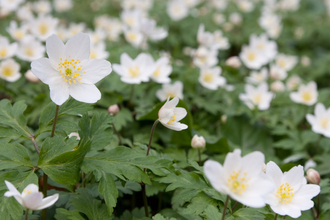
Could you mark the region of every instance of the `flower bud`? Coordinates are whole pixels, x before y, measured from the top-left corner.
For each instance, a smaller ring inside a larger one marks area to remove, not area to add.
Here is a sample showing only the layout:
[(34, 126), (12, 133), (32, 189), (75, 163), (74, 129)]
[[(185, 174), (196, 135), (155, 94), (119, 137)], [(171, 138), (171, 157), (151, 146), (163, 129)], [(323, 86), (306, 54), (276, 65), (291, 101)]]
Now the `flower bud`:
[(276, 93), (281, 92), (285, 90), (285, 86), (283, 82), (281, 81), (276, 81), (272, 83), (271, 82), (270, 89), (271, 91), (276, 92)]
[(231, 67), (237, 69), (241, 66), (241, 62), (237, 56), (233, 56), (231, 57), (226, 60), (226, 65)]
[(321, 180), (320, 175), (316, 170), (312, 169), (308, 169), (306, 174), (307, 174), (306, 178), (310, 183), (319, 185), (320, 181)]
[(200, 149), (205, 148), (205, 144), (206, 145), (204, 137), (202, 136), (199, 137), (198, 135), (194, 135), (191, 142), (191, 146), (196, 149)]
[(68, 135), (69, 138), (74, 137), (76, 137), (76, 140), (80, 140), (80, 137), (78, 133), (77, 132), (73, 132)]
[(221, 117), (221, 121), (224, 125), (226, 123), (227, 119), (227, 115), (222, 115)]
[(31, 82), (35, 83), (39, 82), (39, 78), (36, 76), (35, 76), (31, 70), (28, 70), (24, 75), (27, 80)]
[(111, 105), (108, 109), (109, 114), (112, 115), (116, 115), (119, 111), (120, 110), (117, 104), (113, 105)]

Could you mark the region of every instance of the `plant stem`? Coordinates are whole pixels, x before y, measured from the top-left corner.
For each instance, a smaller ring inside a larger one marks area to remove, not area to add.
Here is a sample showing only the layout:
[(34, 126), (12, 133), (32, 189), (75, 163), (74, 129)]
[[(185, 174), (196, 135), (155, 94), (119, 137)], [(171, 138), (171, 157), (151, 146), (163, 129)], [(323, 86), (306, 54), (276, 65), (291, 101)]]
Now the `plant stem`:
[(199, 161), (199, 166), (201, 166), (201, 156), (200, 149), (198, 149)]
[(150, 148), (153, 135), (155, 129), (157, 124), (158, 124), (159, 120), (157, 119), (154, 123), (152, 127), (149, 141), (148, 148), (146, 155), (147, 157), (149, 154)]
[(37, 145), (36, 141), (35, 136), (32, 135), (30, 138), (33, 143), (34, 147), (38, 154), (40, 153), (40, 150)]
[(116, 129), (114, 123), (112, 123), (113, 129), (115, 132), (118, 138), (119, 142), (119, 143), (122, 147), (123, 144), (119, 133)]
[(26, 209), (25, 216), (25, 220), (28, 220), (28, 213), (29, 209)]
[(143, 183), (141, 184), (142, 188), (143, 200), (144, 204), (145, 212), (146, 217), (149, 217), (148, 206), (147, 198), (145, 188), (145, 184)]
[(232, 207), (232, 211), (234, 211), (234, 210), (239, 203), (240, 202), (236, 202), (234, 206)]
[(226, 219), (225, 218), (226, 211), (229, 199), (229, 197), (227, 194), (226, 200), (224, 206), (222, 217), (222, 220)]
[(129, 99), (127, 103), (127, 107), (130, 107), (132, 98), (133, 98), (134, 90), (134, 84), (131, 84), (131, 88), (130, 95)]
[(278, 214), (275, 214), (274, 220), (278, 220), (277, 219)]
[[(56, 109), (54, 118), (51, 134), (50, 138), (51, 137), (53, 137), (55, 132), (55, 130), (57, 119), (59, 109), (59, 105), (56, 105)], [(48, 177), (46, 173), (44, 173), (43, 176), (43, 191), (44, 197), (47, 197), (47, 193), (48, 183), (47, 184)], [(47, 210), (46, 208), (42, 210), (42, 220), (46, 220), (47, 216)]]
[(320, 218), (319, 217), (320, 211), (320, 195), (319, 193), (317, 200), (318, 200), (317, 209), (317, 214), (316, 219)]

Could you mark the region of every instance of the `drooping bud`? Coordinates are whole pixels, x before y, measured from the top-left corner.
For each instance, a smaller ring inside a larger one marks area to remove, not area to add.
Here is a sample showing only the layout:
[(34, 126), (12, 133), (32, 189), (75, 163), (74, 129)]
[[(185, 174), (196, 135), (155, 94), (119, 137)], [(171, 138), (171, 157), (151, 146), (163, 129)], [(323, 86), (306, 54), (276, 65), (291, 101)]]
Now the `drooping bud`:
[(226, 60), (226, 65), (231, 67), (237, 69), (241, 66), (241, 62), (237, 56), (233, 56), (231, 57)]
[(191, 146), (196, 149), (201, 149), (205, 148), (206, 142), (205, 144), (205, 140), (203, 136), (194, 135), (191, 142)]
[(116, 115), (119, 111), (120, 110), (118, 105), (116, 103), (115, 105), (111, 105), (108, 109), (109, 114), (112, 115)]
[(316, 170), (312, 169), (308, 169), (306, 173), (307, 174), (306, 178), (310, 183), (319, 185), (320, 181), (321, 180), (320, 175)]
[(28, 70), (24, 75), (27, 80), (31, 82), (36, 83), (40, 81), (38, 77), (34, 75), (32, 71), (30, 70)]

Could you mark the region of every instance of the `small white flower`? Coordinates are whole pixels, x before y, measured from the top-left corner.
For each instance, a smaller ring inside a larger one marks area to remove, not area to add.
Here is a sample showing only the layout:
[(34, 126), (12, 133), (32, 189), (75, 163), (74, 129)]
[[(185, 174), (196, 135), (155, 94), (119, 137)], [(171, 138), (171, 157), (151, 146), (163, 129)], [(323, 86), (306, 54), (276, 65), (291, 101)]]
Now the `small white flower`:
[(152, 74), (150, 77), (156, 82), (159, 83), (163, 84), (164, 83), (170, 83), (171, 79), (169, 77), (172, 71), (172, 67), (173, 66), (169, 65), (169, 61), (168, 57), (160, 57), (155, 63), (156, 69)]
[(275, 41), (272, 41), (268, 40), (268, 38), (266, 34), (263, 34), (259, 36), (259, 37), (254, 34), (253, 33), (250, 37), (250, 43), (251, 47), (255, 47), (262, 55), (267, 57), (268, 58), (267, 63), (273, 60), (276, 56), (278, 52), (277, 49), (277, 45)]
[(114, 64), (113, 67), (114, 71), (118, 73), (117, 74), (121, 76), (121, 81), (131, 84), (139, 84), (142, 82), (147, 82), (149, 81), (149, 77), (153, 74), (156, 69), (155, 65), (153, 65), (153, 59), (149, 54), (141, 53), (137, 56), (135, 60), (131, 60), (133, 59), (128, 55), (129, 54), (123, 53), (120, 58), (121, 64)]
[(226, 50), (226, 49), (230, 48), (230, 44), (228, 38), (224, 37), (222, 31), (218, 30), (216, 30), (213, 34), (214, 38), (214, 42), (211, 46), (212, 49)]
[(226, 84), (226, 80), (224, 77), (220, 76), (221, 72), (222, 71), (220, 67), (212, 67), (214, 68), (206, 67), (202, 67), (200, 71), (200, 75), (198, 79), (202, 86), (211, 90), (217, 90), (219, 86), (222, 87)]
[(110, 52), (106, 51), (106, 46), (104, 42), (102, 41), (98, 42), (100, 43), (95, 44), (91, 44), (90, 53), (90, 57), (88, 58), (93, 59), (107, 59), (109, 57), (109, 53)]
[(5, 15), (13, 11), (17, 10), (18, 6), (23, 2), (25, 1), (23, 0), (0, 0), (0, 4), (1, 14), (4, 14)]
[(245, 205), (255, 208), (259, 208), (265, 206), (265, 196), (274, 190), (274, 183), (262, 177), (262, 172), (264, 161), (264, 155), (260, 152), (253, 152), (241, 158), (241, 150), (235, 149), (233, 153), (228, 153), (225, 159), (223, 166), (218, 162), (210, 160), (206, 161), (204, 165), (204, 171), (205, 175), (215, 189), (221, 193), (225, 194)]
[(317, 89), (317, 85), (313, 80), (306, 85), (300, 85), (297, 92), (294, 92), (290, 93), (290, 97), (292, 101), (310, 106), (315, 104), (317, 101), (318, 93)]
[(302, 57), (301, 58), (301, 62), (302, 66), (306, 67), (310, 66), (311, 62), (311, 60), (308, 56), (304, 56)]
[(270, 90), (276, 93), (281, 92), (283, 92), (285, 90), (285, 86), (283, 82), (281, 81), (274, 81), (276, 82), (272, 82), (270, 85)]
[(161, 101), (163, 101), (167, 99), (168, 97), (172, 98), (177, 97), (180, 99), (183, 99), (183, 83), (180, 81), (176, 81), (175, 83), (171, 84), (164, 84), (162, 85), (162, 89), (157, 90), (156, 93), (157, 98)]
[(10, 59), (5, 60), (0, 63), (0, 78), (1, 78), (7, 81), (12, 82), (16, 81), (21, 77), (21, 73), (19, 72), (20, 68), (20, 65), (14, 60), (10, 58)]
[(86, 28), (86, 24), (81, 22), (82, 23), (70, 23), (68, 30), (68, 36), (71, 37), (72, 37), (78, 33), (83, 32), (84, 32), (85, 28)]
[(13, 56), (16, 52), (17, 48), (17, 43), (12, 43), (11, 45), (8, 39), (8, 38), (0, 36), (0, 60), (3, 59), (9, 58)]
[(258, 51), (255, 47), (243, 45), (242, 50), (239, 55), (240, 58), (243, 62), (245, 66), (251, 69), (260, 69), (263, 65), (267, 63), (268, 60), (267, 57), (263, 56), (263, 54)]
[(330, 108), (328, 109), (326, 109), (324, 105), (321, 103), (317, 103), (315, 107), (314, 114), (316, 115), (307, 114), (306, 117), (307, 121), (311, 124), (313, 132), (320, 134), (322, 134), (327, 137), (330, 137)]
[(288, 55), (282, 54), (278, 54), (276, 58), (276, 64), (280, 66), (282, 68), (287, 71), (290, 71), (298, 62), (298, 58), (295, 56)]
[(229, 0), (210, 0), (210, 3), (211, 7), (215, 7), (217, 9), (221, 11), (225, 10), (228, 4)]
[(27, 36), (28, 29), (28, 25), (23, 25), (20, 27), (19, 28), (16, 21), (11, 21), (9, 27), (6, 29), (7, 31), (11, 36), (11, 37), (17, 41), (19, 41), (23, 39)]
[(304, 176), (304, 172), (303, 167), (299, 165), (284, 173), (283, 174), (281, 170), (275, 163), (271, 161), (267, 164), (266, 171), (266, 176), (275, 184), (275, 188), (272, 193), (267, 196), (267, 204), (269, 204), (272, 210), (276, 213), (280, 215), (287, 215), (293, 218), (297, 218), (301, 215), (301, 211), (310, 210), (314, 205), (311, 199), (320, 193), (320, 186), (312, 184), (308, 184)]
[(16, 54), (18, 58), (22, 60), (31, 62), (32, 61), (40, 58), (44, 56), (45, 50), (45, 48), (41, 42), (35, 39), (31, 36), (28, 36), (22, 40), (19, 44), (19, 46)]
[(31, 21), (30, 24), (30, 29), (32, 34), (36, 37), (42, 41), (44, 41), (51, 35), (55, 33), (55, 30), (57, 25), (59, 21), (57, 18), (54, 18), (50, 16), (46, 16), (42, 15), (37, 18)]
[(239, 99), (243, 101), (250, 109), (254, 109), (256, 107), (260, 110), (266, 110), (269, 108), (271, 100), (273, 99), (273, 93), (268, 91), (268, 86), (266, 82), (261, 82), (258, 87), (253, 87), (252, 85), (246, 84), (245, 87), (245, 94), (241, 94), (239, 95)]
[(197, 36), (197, 40), (200, 45), (205, 45), (203, 46), (210, 47), (214, 42), (214, 37), (212, 33), (211, 32), (207, 32), (206, 33), (204, 24), (200, 24), (198, 29)]
[(55, 194), (46, 198), (43, 198), (43, 194), (38, 190), (38, 186), (34, 184), (30, 184), (26, 187), (25, 188), (22, 193), (19, 193), (17, 189), (16, 189), (14, 185), (7, 181), (4, 182), (9, 190), (3, 195), (7, 197), (12, 197), (12, 196), (25, 208), (31, 210), (41, 210), (46, 208), (52, 205), (58, 200), (59, 196), (59, 194)]
[(28, 21), (32, 19), (33, 19), (34, 16), (32, 12), (30, 4), (26, 4), (22, 6), (16, 11), (16, 15), (19, 20), (24, 21)]
[(73, 6), (73, 4), (72, 0), (54, 0), (53, 5), (54, 3), (54, 7), (57, 12), (62, 12), (70, 10)]
[(287, 89), (291, 91), (297, 89), (298, 85), (301, 83), (301, 79), (300, 77), (296, 75), (292, 75), (291, 78), (290, 76), (286, 82), (286, 85)]
[(158, 119), (164, 126), (168, 128), (176, 131), (180, 131), (188, 128), (188, 126), (179, 122), (182, 119), (187, 115), (187, 112), (185, 108), (180, 107), (176, 107), (179, 102), (179, 98), (178, 97), (174, 97), (173, 99), (169, 101), (170, 97), (169, 96), (166, 102), (159, 111), (158, 114), (159, 119)]
[(254, 7), (254, 5), (252, 1), (248, 0), (237, 0), (236, 3), (239, 9), (243, 12), (249, 12), (253, 11)]
[(270, 64), (270, 70), (269, 74), (271, 79), (276, 80), (283, 80), (287, 77), (287, 73), (285, 69), (284, 69), (280, 66), (276, 64)]
[(235, 25), (240, 25), (242, 21), (242, 15), (240, 13), (234, 12), (235, 13), (231, 13), (229, 16), (229, 21)]
[(45, 0), (40, 0), (38, 1), (33, 3), (33, 7), (34, 11), (38, 13), (39, 14), (48, 14), (50, 13), (52, 8), (50, 2)]
[(143, 34), (139, 31), (135, 29), (130, 29), (124, 28), (123, 30), (125, 39), (133, 46), (137, 48), (142, 46), (143, 41), (144, 39)]
[(225, 22), (225, 18), (223, 14), (218, 13), (214, 13), (216, 14), (213, 14), (213, 20), (215, 24), (220, 25), (224, 23)]
[(205, 148), (206, 142), (203, 136), (199, 136), (196, 134), (195, 134), (192, 139), (191, 144), (192, 147), (196, 149), (201, 149)]
[(167, 13), (172, 20), (177, 21), (182, 19), (188, 16), (189, 10), (187, 6), (186, 5), (183, 0), (169, 0), (167, 4)]
[(101, 97), (101, 93), (94, 84), (112, 72), (111, 65), (109, 61), (98, 59), (88, 59), (90, 55), (90, 40), (88, 35), (83, 33), (79, 33), (68, 40), (68, 42), (64, 45), (60, 38), (55, 35), (53, 35), (46, 40), (47, 53), (49, 58), (43, 58), (36, 60), (31, 63), (31, 70), (39, 79), (50, 87), (50, 96), (53, 102), (58, 105), (62, 105), (70, 96), (79, 101), (89, 103), (96, 103)]
[(257, 85), (261, 83), (261, 82), (265, 82), (267, 80), (268, 76), (268, 71), (266, 67), (262, 68), (259, 72), (255, 71), (253, 71), (251, 72), (249, 77), (246, 77), (246, 82), (252, 84)]
[(130, 28), (137, 29), (139, 28), (141, 19), (142, 19), (142, 14), (141, 10), (137, 9), (133, 9), (131, 10), (125, 10), (120, 14), (121, 19), (126, 26)]
[(205, 67), (211, 67), (217, 64), (218, 62), (218, 57), (217, 59), (218, 51), (216, 50), (212, 50), (207, 48), (203, 46), (200, 46), (195, 52), (193, 60), (193, 63), (200, 68)]
[(139, 29), (144, 36), (154, 41), (162, 40), (168, 36), (168, 33), (164, 28), (160, 27), (156, 27), (156, 21), (152, 19), (147, 18), (143, 18), (140, 22)]

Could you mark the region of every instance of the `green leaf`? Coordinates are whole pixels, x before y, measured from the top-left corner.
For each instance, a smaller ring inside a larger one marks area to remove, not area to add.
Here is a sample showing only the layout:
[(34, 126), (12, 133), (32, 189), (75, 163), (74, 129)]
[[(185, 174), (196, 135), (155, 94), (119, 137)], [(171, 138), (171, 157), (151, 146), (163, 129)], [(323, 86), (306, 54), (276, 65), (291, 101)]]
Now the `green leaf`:
[(170, 174), (165, 177), (159, 179), (159, 182), (169, 184), (167, 188), (166, 187), (166, 191), (171, 191), (176, 189), (179, 188), (191, 189), (200, 190), (202, 191), (203, 189), (208, 188), (208, 187), (204, 180), (198, 175), (194, 173), (183, 173), (185, 174), (178, 175), (178, 176), (174, 174)]
[(56, 209), (55, 219), (60, 220), (84, 220), (86, 219), (82, 217), (79, 213), (79, 212), (74, 210), (72, 211), (67, 210), (62, 208), (57, 208), (59, 209)]
[(5, 138), (16, 139), (20, 137), (22, 135), (20, 134), (16, 131), (16, 130), (8, 128), (9, 127), (0, 127), (0, 130), (1, 138)]
[(204, 213), (207, 220), (212, 220), (221, 219), (222, 217), (222, 213), (220, 213), (219, 209), (214, 206), (210, 205), (205, 209)]
[(127, 109), (123, 108), (114, 116), (113, 120), (113, 124), (114, 124), (116, 129), (119, 131), (129, 123), (133, 122), (133, 118), (131, 112)]
[(16, 201), (14, 197), (3, 197), (0, 201), (0, 219), (3, 220), (21, 219), (21, 217), (23, 214), (23, 207)]
[(207, 143), (206, 145), (206, 149), (211, 152), (216, 153), (228, 153), (230, 150), (230, 146), (229, 148), (228, 142), (226, 138), (220, 138), (217, 142), (213, 143)]
[(262, 220), (266, 218), (266, 217), (255, 209), (251, 208), (242, 208), (233, 213), (233, 215), (225, 219), (232, 220), (249, 220), (253, 219), (254, 220)]
[(85, 188), (78, 188), (73, 196), (69, 200), (72, 206), (78, 211), (85, 214), (88, 218), (88, 219), (99, 220), (110, 220), (111, 218), (107, 211), (107, 207), (99, 200), (95, 199), (91, 194), (90, 191)]
[(9, 100), (5, 99), (0, 101), (0, 124), (6, 126), (13, 128), (18, 134), (28, 138), (32, 135), (31, 134), (27, 126), (26, 125), (26, 120), (24, 116), (23, 117), (23, 113), (27, 107), (27, 105), (22, 101), (16, 102), (13, 106), (11, 105)]
[[(79, 181), (80, 177), (79, 173), (80, 171), (80, 166), (86, 154), (89, 151), (90, 147), (89, 141), (84, 145), (78, 145), (78, 141), (74, 137), (67, 140), (66, 141), (64, 137), (56, 136), (51, 138), (47, 138), (43, 143), (39, 156), (38, 166), (53, 180), (58, 183), (63, 184), (74, 185)], [(76, 149), (74, 148), (79, 147)]]
[(217, 201), (212, 198), (208, 196), (203, 193), (199, 193), (192, 199), (190, 204), (184, 209), (182, 211), (183, 214), (187, 214), (191, 215), (191, 214), (195, 215), (199, 215), (200, 214), (209, 206), (217, 206)]
[(175, 218), (166, 218), (160, 214), (159, 213), (152, 217), (153, 220), (178, 220)]
[(6, 144), (0, 144), (0, 170), (8, 169), (23, 166), (32, 168), (33, 166), (30, 160), (30, 158), (28, 154), (28, 150), (23, 146), (17, 143), (8, 143)]
[(111, 175), (106, 173), (102, 171), (99, 171), (101, 175), (101, 178), (98, 189), (100, 193), (100, 194), (104, 196), (105, 203), (107, 204), (108, 210), (109, 215), (111, 215), (113, 211), (113, 209), (116, 205), (118, 196), (118, 191), (116, 187), (116, 185)]

